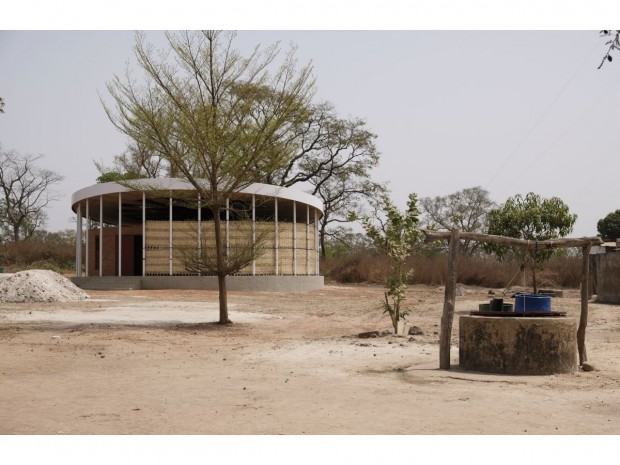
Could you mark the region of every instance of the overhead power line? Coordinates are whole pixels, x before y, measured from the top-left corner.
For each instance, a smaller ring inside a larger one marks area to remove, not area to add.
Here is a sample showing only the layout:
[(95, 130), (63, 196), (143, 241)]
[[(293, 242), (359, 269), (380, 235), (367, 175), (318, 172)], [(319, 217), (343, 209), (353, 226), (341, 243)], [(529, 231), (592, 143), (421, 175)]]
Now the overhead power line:
[(521, 140), (504, 161), (500, 167), (487, 183), (484, 189), (487, 189), (505, 168), (528, 138), (534, 131), (550, 110), (563, 94), (568, 87), (590, 58), (594, 52), (600, 45), (600, 38), (587, 55), (581, 64), (563, 86), (555, 97)]

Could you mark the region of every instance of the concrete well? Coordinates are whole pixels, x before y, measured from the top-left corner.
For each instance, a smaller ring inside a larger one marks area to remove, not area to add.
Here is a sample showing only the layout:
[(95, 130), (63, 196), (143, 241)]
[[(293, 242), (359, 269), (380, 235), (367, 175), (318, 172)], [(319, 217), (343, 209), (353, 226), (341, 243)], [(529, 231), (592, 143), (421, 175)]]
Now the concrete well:
[(542, 375), (558, 373), (571, 373), (577, 369), (577, 352), (576, 333), (577, 325), (575, 319), (563, 317), (507, 317), (461, 316), (459, 322), (459, 363), (464, 370), (494, 373), (529, 375)]

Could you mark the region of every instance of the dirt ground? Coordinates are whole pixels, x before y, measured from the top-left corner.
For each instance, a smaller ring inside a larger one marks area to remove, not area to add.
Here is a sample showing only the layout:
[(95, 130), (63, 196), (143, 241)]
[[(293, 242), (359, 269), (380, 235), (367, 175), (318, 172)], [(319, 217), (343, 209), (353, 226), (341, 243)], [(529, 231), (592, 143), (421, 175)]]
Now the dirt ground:
[[(0, 314), (0, 434), (374, 434), (619, 434), (620, 426), (619, 307), (591, 303), (587, 339), (588, 356), (598, 371), (546, 376), (511, 376), (465, 372), (458, 368), (458, 318), (489, 299), (488, 289), (466, 288), (465, 295), (457, 297), (452, 354), (453, 368), (449, 371), (438, 370), (438, 335), (444, 288), (424, 286), (410, 287), (407, 304), (413, 310), (407, 321), (421, 328), (424, 334), (404, 339), (392, 335), (370, 339), (357, 338), (358, 332), (390, 329), (389, 318), (379, 310), (383, 290), (378, 286), (332, 286), (306, 293), (229, 293), (231, 325), (223, 327), (212, 322), (217, 320), (217, 293), (209, 291), (124, 291), (90, 292), (91, 301), (59, 304), (1, 304)], [(569, 291), (566, 297), (554, 299), (554, 308), (577, 318), (579, 311), (578, 291)]]

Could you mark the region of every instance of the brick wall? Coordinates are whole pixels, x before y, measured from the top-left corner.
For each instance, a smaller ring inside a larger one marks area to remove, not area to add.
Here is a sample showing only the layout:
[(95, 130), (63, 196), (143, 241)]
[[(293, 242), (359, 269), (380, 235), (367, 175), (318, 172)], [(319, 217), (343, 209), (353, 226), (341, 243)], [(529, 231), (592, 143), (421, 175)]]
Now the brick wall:
[[(118, 275), (117, 261), (118, 257), (118, 227), (105, 227), (103, 230), (103, 276), (114, 276)], [(100, 235), (100, 229), (93, 229), (88, 231), (89, 239), (88, 255), (89, 257), (88, 276), (99, 276), (100, 272), (98, 267), (99, 255), (98, 242)], [(122, 227), (122, 236), (142, 236), (142, 225)], [(132, 253), (132, 250), (126, 251), (121, 250), (122, 253)], [(133, 252), (141, 254), (141, 250), (137, 250)]]

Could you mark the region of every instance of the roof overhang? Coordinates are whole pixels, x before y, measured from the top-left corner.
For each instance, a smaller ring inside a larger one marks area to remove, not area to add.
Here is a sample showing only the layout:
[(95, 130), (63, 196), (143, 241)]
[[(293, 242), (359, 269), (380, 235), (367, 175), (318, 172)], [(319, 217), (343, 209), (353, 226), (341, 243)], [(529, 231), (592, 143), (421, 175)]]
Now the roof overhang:
[[(73, 212), (77, 212), (77, 204), (82, 201), (100, 196), (128, 192), (171, 191), (195, 191), (194, 186), (184, 179), (174, 178), (154, 178), (152, 179), (142, 179), (130, 181), (131, 185), (125, 186), (115, 182), (96, 184), (79, 190), (73, 193), (71, 199)], [(309, 205), (323, 213), (323, 204), (320, 199), (312, 195), (296, 189), (260, 183), (254, 183), (238, 192), (242, 194), (253, 195), (276, 198), (294, 201)]]

